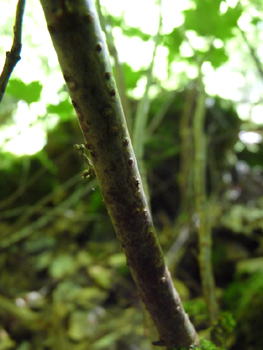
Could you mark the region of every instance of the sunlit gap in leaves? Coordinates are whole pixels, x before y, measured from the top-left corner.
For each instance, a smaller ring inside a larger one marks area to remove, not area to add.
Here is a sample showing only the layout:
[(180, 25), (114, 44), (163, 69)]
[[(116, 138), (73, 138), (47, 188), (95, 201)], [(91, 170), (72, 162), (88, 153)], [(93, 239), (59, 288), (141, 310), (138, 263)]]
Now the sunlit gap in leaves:
[[(3, 148), (6, 152), (7, 151), (14, 153), (18, 155), (22, 155), (26, 154), (31, 155), (39, 151), (43, 148), (46, 143), (46, 134), (43, 127), (40, 123), (36, 123), (37, 117), (37, 110), (39, 110), (39, 104), (29, 107), (27, 103), (23, 101), (18, 102), (17, 110), (13, 118), (15, 124), (10, 127), (7, 127), (3, 134), (5, 134), (5, 139), (0, 139), (0, 143), (5, 142), (5, 144)], [(6, 138), (10, 140), (6, 142), (6, 141)]]
[[(9, 124), (1, 126), (0, 141), (1, 150), (8, 151), (18, 155), (28, 154), (30, 155), (34, 154), (42, 149), (46, 143), (46, 130), (54, 121), (54, 117), (49, 118), (49, 126), (43, 120), (46, 113), (46, 103), (59, 103), (57, 91), (63, 85), (63, 79), (58, 68), (57, 58), (48, 33), (42, 9), (38, 1), (28, 0), (24, 15), (23, 38), (21, 58), (12, 75), (11, 79), (17, 78), (22, 80), (26, 84), (39, 81), (43, 87), (40, 100), (29, 104), (22, 100), (18, 101), (16, 108), (12, 113), (13, 124)], [(13, 38), (13, 31), (14, 15), (16, 7), (16, 2), (2, 0), (0, 3), (0, 8), (4, 11), (0, 11), (0, 21), (1, 27), (6, 29), (1, 37), (0, 58), (0, 71), (4, 64), (5, 56), (4, 52), (10, 50)]]
[[(45, 144), (46, 131), (44, 123), (36, 122), (32, 127), (32, 122), (36, 117), (45, 115), (46, 104), (59, 104), (58, 91), (64, 83), (47, 29), (42, 10), (38, 1), (28, 0), (24, 20), (22, 58), (11, 77), (18, 77), (27, 84), (33, 81), (40, 81), (43, 86), (41, 101), (31, 104), (26, 112), (24, 104), (19, 104), (14, 119), (19, 121), (19, 125), (12, 125), (1, 128), (0, 145), (3, 144), (3, 139), (13, 139), (5, 143), (4, 149), (19, 154), (33, 154), (40, 150)], [(209, 61), (205, 62), (202, 68), (207, 95), (218, 96), (241, 103), (244, 98), (246, 80), (241, 72), (236, 71), (236, 67), (243, 67), (243, 62), (240, 52), (240, 43), (230, 40), (228, 44), (227, 52), (231, 58), (228, 62), (215, 69)], [(157, 94), (159, 89), (175, 90), (182, 87), (181, 79), (195, 79), (197, 75), (196, 65), (188, 62), (187, 57), (193, 54), (188, 42), (184, 41), (179, 49), (180, 55), (171, 65), (172, 74), (168, 74), (168, 67), (167, 63), (168, 49), (161, 45), (157, 49), (153, 73), (159, 82), (150, 91), (151, 99)], [(153, 37), (158, 29), (159, 8), (156, 1), (150, 0), (141, 1), (119, 0), (101, 0), (101, 5), (105, 7), (110, 14), (117, 17), (123, 17), (127, 26), (139, 28), (145, 33)], [(152, 40), (144, 41), (137, 36), (131, 37), (124, 36), (121, 27), (114, 27), (113, 31), (116, 47), (119, 54), (120, 61), (126, 63), (136, 72), (142, 68), (146, 69), (151, 61), (154, 44)], [(182, 11), (194, 6), (194, 2), (186, 1), (179, 2), (172, 0), (163, 0), (161, 9), (163, 21), (162, 33), (167, 34), (184, 23)], [(5, 56), (4, 52), (10, 49), (12, 38), (12, 26), (16, 2), (0, 0), (1, 7), (0, 20), (1, 26), (6, 28), (5, 34), (1, 36), (0, 59), (0, 67), (3, 66)], [(249, 106), (245, 107), (241, 108), (236, 107), (242, 120), (250, 119), (256, 123), (262, 122), (261, 106)], [(187, 31), (187, 35), (194, 49), (204, 50), (207, 45), (206, 40), (193, 31)], [(133, 90), (128, 92), (129, 96), (138, 99), (142, 96), (145, 90), (145, 79), (143, 75)], [(239, 25), (244, 31), (248, 28), (252, 17), (252, 13), (243, 13), (238, 21)], [(237, 0), (226, 0), (219, 9), (223, 13), (236, 6)], [(261, 88), (254, 83), (253, 96), (246, 96), (247, 100), (256, 100)], [(215, 39), (214, 44), (215, 48), (222, 48), (223, 42), (219, 39)], [(52, 123), (55, 117), (49, 114), (46, 119), (52, 119)], [(251, 85), (257, 79), (254, 75)], [(35, 112), (35, 118), (31, 114)]]
[(253, 132), (249, 132), (241, 131), (239, 134), (239, 138), (243, 143), (248, 144), (256, 144), (261, 143), (262, 139), (262, 137), (259, 133)]
[[(46, 127), (43, 122), (37, 120), (38, 116), (43, 116), (46, 112), (45, 107), (46, 103), (59, 104), (57, 92), (64, 83), (58, 67), (57, 59), (47, 30), (42, 10), (39, 3), (28, 0), (25, 13), (23, 33), (23, 45), (22, 58), (11, 77), (19, 77), (23, 82), (28, 83), (38, 80), (43, 84), (43, 90), (41, 96), (41, 101), (28, 105), (22, 101), (18, 103), (16, 112), (13, 118), (15, 123), (13, 125), (2, 128), (1, 133), (0, 144), (5, 151), (9, 151), (18, 155), (33, 154), (41, 150), (46, 142)], [(138, 7), (134, 2), (117, 0), (112, 2), (100, 1), (110, 13), (116, 16), (124, 16), (127, 25), (141, 28), (143, 32), (154, 36), (158, 28), (159, 7), (153, 0), (142, 2), (138, 0)], [(120, 28), (114, 28), (115, 42), (122, 62), (127, 62), (134, 70), (138, 70), (142, 67), (146, 67), (150, 64), (154, 45), (152, 41), (144, 42), (138, 37), (128, 38), (123, 35)], [(189, 7), (189, 1), (185, 1), (180, 4), (176, 3), (172, 0), (162, 0), (163, 32), (169, 33), (173, 28), (183, 24), (182, 11)], [(161, 80), (167, 79), (167, 73), (166, 58), (168, 53), (166, 48), (159, 46), (155, 59), (155, 66), (154, 73)], [(15, 10), (14, 3), (5, 1), (5, 10), (0, 13), (0, 22), (3, 26), (12, 21)], [(12, 42), (12, 26), (8, 26), (8, 34), (2, 37), (3, 51), (8, 50)], [(144, 94), (145, 82), (143, 78), (132, 94), (134, 98), (139, 98)], [(4, 65), (4, 55), (1, 55), (0, 64)], [(53, 122), (55, 117), (48, 116)], [(144, 16), (149, 12), (151, 16)]]

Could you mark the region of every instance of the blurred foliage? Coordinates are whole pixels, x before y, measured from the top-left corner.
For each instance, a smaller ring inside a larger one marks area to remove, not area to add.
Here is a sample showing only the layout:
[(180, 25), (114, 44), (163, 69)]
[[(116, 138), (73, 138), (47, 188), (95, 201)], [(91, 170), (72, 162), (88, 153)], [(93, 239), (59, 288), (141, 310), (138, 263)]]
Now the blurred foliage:
[[(236, 280), (227, 288), (224, 299), (226, 305), (236, 316), (236, 322), (239, 324), (236, 336), (238, 340), (239, 349), (246, 349), (249, 347), (255, 349), (259, 349), (262, 343), (262, 320), (260, 315), (262, 315), (262, 290), (263, 292), (262, 265), (258, 266), (258, 272), (254, 271), (243, 273), (238, 273)], [(248, 260), (247, 264), (251, 264)], [(236, 345), (233, 349), (237, 349)], [(262, 261), (258, 262), (262, 264)]]
[(62, 101), (55, 105), (51, 104), (47, 105), (47, 112), (51, 114), (53, 113), (59, 115), (59, 116), (62, 121), (66, 121), (71, 119), (74, 109), (70, 101), (69, 102), (69, 98), (66, 98), (66, 99)]
[[(184, 303), (184, 307), (201, 335), (225, 342), (225, 348), (262, 350), (262, 293), (263, 223), (262, 219), (263, 173), (262, 142), (252, 144), (246, 143), (239, 137), (241, 131), (252, 131), (261, 136), (263, 126), (250, 119), (240, 119), (237, 113), (246, 102), (251, 110), (256, 106), (262, 106), (262, 99), (250, 98), (255, 91), (248, 82), (252, 80), (256, 89), (261, 89), (260, 72), (250, 49), (257, 48), (259, 54), (262, 49), (262, 5), (260, 0), (238, 2), (232, 7), (226, 1), (194, 0), (183, 13), (185, 23), (160, 34), (159, 46), (166, 49), (167, 78), (162, 79), (157, 75), (153, 76), (149, 99), (149, 118), (145, 136), (145, 160), (151, 196), (152, 213), (163, 249), (168, 256), (175, 285)], [(149, 340), (157, 340), (154, 330), (140, 302), (124, 256), (117, 241), (95, 178), (85, 180), (80, 177), (85, 167), (73, 145), (84, 141), (65, 86), (60, 86), (54, 99), (47, 100), (45, 89), (50, 89), (47, 79), (42, 81), (36, 77), (30, 83), (14, 76), (9, 82), (0, 110), (2, 142), (0, 169), (0, 251), (0, 350), (46, 350), (50, 349), (93, 350), (152, 349)], [(244, 58), (237, 69), (247, 78), (244, 94), (240, 101), (225, 100), (218, 96), (207, 96), (205, 126), (207, 137), (207, 191), (214, 238), (213, 258), (218, 298), (223, 312), (215, 325), (209, 329), (208, 316), (202, 296), (197, 260), (198, 248), (196, 236), (197, 220), (191, 195), (192, 183), (192, 136), (193, 118), (199, 88), (195, 79), (187, 74), (187, 67), (197, 68), (199, 62), (208, 63), (213, 69), (220, 68), (229, 63), (237, 46)], [(17, 113), (21, 107), (21, 101), (28, 106), (27, 114), (36, 113), (28, 128), (40, 126), (47, 136), (44, 148), (32, 156), (24, 155), (19, 157), (5, 150), (5, 146), (21, 132)], [(133, 118), (139, 102), (137, 91), (147, 73), (147, 68), (141, 67), (136, 70), (127, 62), (123, 62), (122, 69)], [(109, 20), (111, 30), (118, 29), (125, 38), (140, 38), (145, 44), (152, 41), (152, 36), (144, 32), (137, 26), (127, 26), (124, 15), (114, 16), (102, 5), (102, 12)], [(187, 195), (182, 191), (182, 154), (185, 150), (182, 139), (183, 120), (187, 120), (188, 146), (189, 177), (187, 206), (182, 205)], [(251, 26), (245, 32), (251, 47), (244, 46), (238, 23), (243, 14)], [(40, 51), (40, 71), (51, 74), (53, 69), (48, 57)], [(8, 18), (2, 28), (3, 37), (11, 35), (13, 22)], [(219, 349), (211, 341), (202, 339), (202, 349)], [(32, 39), (31, 31), (25, 38), (36, 52), (38, 45)], [(183, 52), (185, 45), (190, 49), (189, 55)], [(118, 73), (113, 60), (114, 72)], [(180, 64), (185, 67), (178, 72)], [(198, 39), (204, 46), (197, 45)]]
[[(194, 8), (184, 11), (185, 18), (184, 25), (186, 30), (194, 30), (198, 34), (205, 37), (212, 37), (217, 38), (223, 40), (228, 39), (234, 35), (233, 29), (237, 28), (237, 22), (242, 13), (242, 8), (238, 5), (234, 8), (229, 7), (225, 13), (221, 13), (221, 17), (219, 21), (220, 6), (223, 2), (220, 0), (211, 1), (196, 1)], [(206, 15), (209, 13), (209, 16)]]
[(10, 95), (14, 98), (18, 100), (22, 100), (28, 103), (29, 104), (39, 101), (41, 95), (42, 87), (41, 83), (38, 81), (34, 81), (28, 84), (26, 84), (22, 81), (17, 79), (10, 79), (8, 83), (8, 85), (6, 89), (6, 93)]

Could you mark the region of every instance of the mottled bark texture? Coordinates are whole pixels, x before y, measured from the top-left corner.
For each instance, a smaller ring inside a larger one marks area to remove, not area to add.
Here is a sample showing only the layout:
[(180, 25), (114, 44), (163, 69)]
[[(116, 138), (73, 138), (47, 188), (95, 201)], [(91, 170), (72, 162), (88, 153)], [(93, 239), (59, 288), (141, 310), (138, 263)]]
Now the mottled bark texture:
[(187, 348), (196, 343), (198, 338), (194, 329), (183, 309), (179, 296), (174, 287), (169, 273), (164, 262), (164, 258), (155, 233), (150, 213), (145, 198), (137, 165), (119, 98), (113, 78), (104, 37), (101, 31), (93, 1), (75, 0), (41, 0), (48, 27), (75, 110), (86, 141), (85, 146), (89, 151), (104, 200), (118, 237), (121, 246), (127, 258), (127, 262), (139, 291), (140, 296), (153, 319), (164, 345), (168, 347)]

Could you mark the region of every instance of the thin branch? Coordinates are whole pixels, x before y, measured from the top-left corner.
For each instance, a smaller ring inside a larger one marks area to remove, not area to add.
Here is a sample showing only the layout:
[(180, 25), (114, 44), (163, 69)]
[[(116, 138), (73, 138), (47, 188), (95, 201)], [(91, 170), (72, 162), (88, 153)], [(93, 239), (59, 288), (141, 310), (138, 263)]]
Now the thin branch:
[(193, 147), (192, 117), (194, 113), (196, 98), (196, 90), (193, 86), (189, 86), (189, 87), (186, 91), (186, 96), (183, 111), (180, 120), (179, 128), (180, 144), (180, 165), (179, 182), (181, 194), (181, 207), (183, 212), (186, 216), (186, 220), (190, 221), (193, 214), (193, 209), (194, 205), (193, 200), (194, 196), (193, 189), (192, 173), (193, 157), (194, 152)]
[(218, 307), (215, 294), (215, 285), (212, 264), (212, 243), (210, 219), (208, 209), (206, 194), (206, 152), (207, 154), (206, 136), (204, 128), (205, 122), (205, 102), (206, 96), (202, 79), (201, 71), (201, 67), (199, 67), (198, 90), (197, 105), (195, 111), (193, 124), (194, 132), (194, 183), (196, 208), (199, 218), (199, 262), (203, 291), (207, 306), (211, 324), (215, 321), (218, 315)]
[(155, 131), (159, 126), (163, 120), (167, 112), (174, 101), (174, 99), (177, 93), (177, 91), (173, 91), (168, 93), (166, 99), (162, 105), (160, 107), (157, 112), (154, 116), (149, 125), (147, 129), (147, 136), (150, 137)]
[(15, 24), (13, 30), (14, 34), (13, 43), (10, 51), (6, 52), (6, 58), (3, 70), (0, 77), (0, 102), (1, 102), (9, 79), (13, 70), (17, 63), (21, 59), (20, 52), (21, 54), (22, 45), (21, 41), (22, 35), (22, 27), (23, 17), (25, 6), (25, 0), (19, 0), (17, 5), (16, 12), (16, 17)]
[(154, 42), (154, 48), (151, 62), (148, 68), (146, 75), (146, 80), (147, 80), (145, 89), (144, 94), (138, 105), (135, 118), (135, 123), (133, 133), (133, 145), (140, 171), (140, 163), (143, 157), (144, 150), (144, 146), (146, 127), (150, 103), (148, 93), (149, 95), (149, 90), (152, 84), (154, 61), (158, 44), (159, 44), (160, 33), (161, 27), (161, 16), (160, 14), (158, 30), (153, 40)]
[(178, 262), (180, 259), (182, 255), (183, 249), (182, 249), (188, 240), (190, 236), (190, 227), (186, 225), (185, 225), (180, 228), (178, 223), (172, 228), (172, 232), (179, 232), (178, 236), (173, 244), (166, 254), (166, 258), (167, 264), (172, 274), (175, 272)]
[(126, 125), (125, 119), (113, 76), (104, 37), (101, 30), (93, 0), (69, 0), (65, 2), (67, 9), (60, 8), (58, 0), (40, 0), (46, 17), (47, 24), (74, 107), (86, 142), (85, 146), (89, 152), (104, 201), (106, 205), (122, 249), (126, 256), (128, 264), (142, 300), (151, 315), (158, 330), (159, 338), (158, 344), (179, 349), (188, 348), (199, 343), (197, 334), (184, 310), (178, 293), (175, 289), (169, 272), (165, 263), (163, 254), (155, 232), (151, 215), (145, 197), (135, 157)]
[(155, 57), (160, 37), (160, 33), (162, 26), (161, 8), (160, 11), (158, 28), (158, 31), (153, 39), (154, 43), (154, 48), (151, 62), (148, 68), (146, 75), (146, 85), (143, 97), (139, 102), (136, 113), (134, 125), (132, 138), (133, 146), (139, 170), (141, 175), (146, 197), (148, 203), (150, 203), (149, 192), (147, 180), (147, 173), (143, 161), (144, 149), (147, 133), (146, 127), (150, 105), (149, 94), (149, 90), (153, 82), (153, 70)]
[(263, 78), (263, 67), (261, 62), (255, 51), (255, 50), (249, 41), (244, 31), (240, 28), (239, 29), (244, 40), (248, 47), (255, 64), (261, 77), (262, 80)]
[[(0, 210), (3, 211), (3, 209), (7, 208), (13, 203), (21, 196), (32, 186), (38, 181), (40, 180), (42, 176), (46, 173), (47, 169), (46, 167), (42, 166), (39, 170), (32, 174), (31, 178), (30, 178), (24, 186), (20, 186), (11, 194), (5, 198), (1, 201), (0, 202)], [(71, 146), (69, 149), (68, 149), (63, 153), (58, 156), (54, 159), (54, 162), (58, 162), (58, 163), (65, 159), (69, 157), (74, 150)], [(64, 184), (62, 184), (62, 189)], [(1, 214), (0, 217), (1, 219)]]
[[(21, 219), (19, 223), (19, 228), (1, 238), (0, 243), (0, 250), (5, 249), (15, 244), (37, 232), (44, 227), (51, 221), (54, 220), (54, 216), (61, 215), (61, 210), (66, 211), (66, 209), (70, 208), (83, 197), (93, 190), (92, 188), (96, 187), (96, 178), (88, 183), (83, 189), (83, 185), (70, 196), (59, 205), (47, 211), (46, 215), (42, 215), (37, 220), (26, 226), (22, 227), (22, 223), (26, 223), (23, 216), (21, 223)], [(32, 215), (41, 212), (43, 208), (43, 202), (47, 202), (47, 200), (55, 194), (52, 192), (41, 200), (25, 214), (25, 217), (28, 221)], [(68, 187), (76, 182), (77, 179), (79, 179), (79, 174), (70, 179), (66, 183)]]
[[(209, 216), (206, 192), (206, 179), (207, 157), (207, 143), (205, 129), (205, 106), (206, 94), (202, 74), (202, 66), (204, 59), (200, 59), (184, 30), (182, 30), (181, 34), (193, 51), (193, 55), (198, 68), (197, 87), (198, 95), (193, 120), (194, 155), (194, 181), (195, 203), (197, 213), (199, 217), (198, 237), (199, 239), (199, 265), (203, 291), (209, 315), (210, 323), (212, 324), (218, 316), (219, 309), (218, 306), (215, 293), (215, 284), (212, 263), (212, 247), (211, 224), (211, 215)], [(212, 48), (212, 43), (210, 43), (210, 51)]]
[(127, 91), (125, 81), (122, 65), (120, 61), (118, 52), (116, 48), (114, 37), (112, 31), (112, 27), (109, 16), (106, 17), (102, 15), (100, 0), (97, 0), (98, 8), (99, 19), (101, 24), (102, 29), (105, 34), (109, 52), (114, 59), (116, 76), (116, 81), (121, 100), (124, 113), (129, 133), (131, 133), (132, 127), (132, 123), (131, 108), (129, 99), (128, 99), (126, 91)]

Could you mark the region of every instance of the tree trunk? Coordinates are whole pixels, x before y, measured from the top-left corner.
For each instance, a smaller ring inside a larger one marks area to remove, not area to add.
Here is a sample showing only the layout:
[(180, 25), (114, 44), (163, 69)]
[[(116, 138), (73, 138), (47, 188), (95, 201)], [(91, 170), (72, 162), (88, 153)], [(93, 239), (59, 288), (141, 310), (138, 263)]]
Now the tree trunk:
[(100, 27), (93, 0), (40, 0), (45, 14), (47, 24), (76, 113), (86, 142), (85, 146), (89, 151), (102, 194), (121, 246), (127, 258), (127, 263), (130, 268), (141, 298), (152, 317), (159, 333), (160, 339), (159, 343), (168, 347), (187, 348), (198, 343), (198, 337), (183, 308), (179, 296), (174, 287), (155, 233), (151, 217), (144, 194), (135, 158), (119, 98), (113, 77), (106, 47)]

